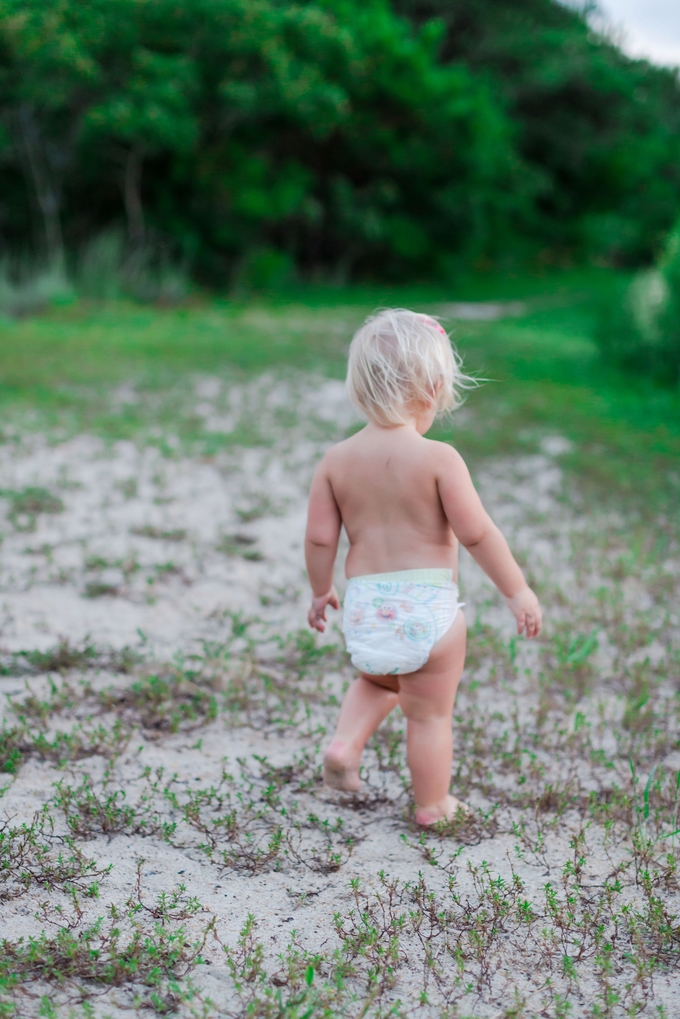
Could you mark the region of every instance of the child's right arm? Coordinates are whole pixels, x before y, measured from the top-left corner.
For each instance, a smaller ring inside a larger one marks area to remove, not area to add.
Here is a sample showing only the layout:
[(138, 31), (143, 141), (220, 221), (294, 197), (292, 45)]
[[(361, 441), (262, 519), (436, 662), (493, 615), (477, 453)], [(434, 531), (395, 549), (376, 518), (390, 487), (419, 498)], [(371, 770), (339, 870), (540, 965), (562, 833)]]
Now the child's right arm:
[(542, 625), (542, 611), (536, 595), (529, 586), (504, 537), (484, 508), (472, 482), (469, 472), (462, 458), (452, 447), (442, 446), (441, 451), (441, 467), (437, 476), (437, 485), (444, 512), (458, 540), (470, 553), (505, 597), (506, 602), (516, 618), (518, 634), (525, 631), (527, 637), (535, 637), (540, 633)]
[(339, 609), (339, 600), (333, 584), (334, 566), (342, 524), (341, 517), (326, 470), (325, 458), (315, 472), (310, 491), (307, 526), (305, 538), (305, 553), (307, 570), (313, 594), (312, 602), (308, 615), (309, 626), (324, 633), (326, 619), (326, 607), (330, 604), (334, 609)]

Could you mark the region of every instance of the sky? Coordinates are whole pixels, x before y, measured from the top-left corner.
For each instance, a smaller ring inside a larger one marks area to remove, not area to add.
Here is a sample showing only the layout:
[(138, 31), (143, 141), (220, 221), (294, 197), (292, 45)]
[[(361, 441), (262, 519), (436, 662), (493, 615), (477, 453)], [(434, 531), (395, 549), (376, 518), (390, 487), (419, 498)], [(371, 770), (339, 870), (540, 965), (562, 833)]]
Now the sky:
[[(680, 67), (680, 0), (599, 0), (598, 5), (607, 25), (616, 28), (616, 40), (624, 51), (635, 57), (644, 57), (656, 63)], [(597, 26), (601, 25), (601, 20), (597, 19)]]

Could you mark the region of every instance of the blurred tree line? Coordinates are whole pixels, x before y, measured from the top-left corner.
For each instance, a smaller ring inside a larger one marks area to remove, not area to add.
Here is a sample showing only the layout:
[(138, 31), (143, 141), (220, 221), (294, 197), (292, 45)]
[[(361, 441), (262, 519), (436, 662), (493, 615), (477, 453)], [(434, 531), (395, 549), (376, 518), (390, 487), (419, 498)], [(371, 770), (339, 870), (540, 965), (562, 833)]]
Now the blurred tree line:
[(5, 251), (35, 250), (57, 263), (112, 226), (124, 229), (128, 252), (159, 243), (210, 283), (242, 278), (269, 284), (294, 270), (327, 278), (449, 276), (463, 263), (498, 264), (513, 258), (597, 258), (631, 264), (650, 258), (680, 209), (680, 84), (676, 73), (626, 58), (616, 47), (590, 29), (585, 15), (551, 0), (89, 0), (0, 0), (0, 241)]

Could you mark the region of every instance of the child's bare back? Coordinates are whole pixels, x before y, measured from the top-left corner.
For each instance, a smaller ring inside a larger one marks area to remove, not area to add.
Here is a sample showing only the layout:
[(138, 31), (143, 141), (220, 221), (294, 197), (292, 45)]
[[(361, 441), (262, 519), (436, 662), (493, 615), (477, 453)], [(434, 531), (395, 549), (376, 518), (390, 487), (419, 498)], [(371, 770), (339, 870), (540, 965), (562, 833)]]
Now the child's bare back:
[(439, 410), (454, 405), (456, 384), (463, 378), (445, 333), (434, 319), (408, 312), (385, 312), (369, 320), (352, 342), (348, 375), (349, 396), (370, 420), (365, 429), (329, 450), (317, 469), (311, 486), (306, 544), (307, 567), (313, 594), (308, 623), (323, 632), (327, 606), (340, 607), (333, 583), (333, 570), (342, 525), (350, 544), (345, 570), (349, 583), (345, 600), (343, 627), (348, 649), (359, 674), (344, 699), (337, 728), (324, 760), (327, 784), (346, 789), (359, 788), (359, 760), (366, 740), (398, 702), (408, 720), (407, 749), (419, 823), (430, 824), (467, 808), (448, 793), (452, 762), (451, 715), (465, 655), (465, 624), (458, 600), (458, 544), (462, 542), (500, 590), (517, 619), (518, 632), (534, 637), (541, 629), (541, 608), (502, 536), (482, 506), (462, 457), (450, 446), (423, 438)]
[(332, 513), (334, 502), (345, 528), (350, 546), (345, 568), (347, 577), (427, 567), (450, 567), (457, 578), (457, 540), (444, 511), (438, 489), (439, 485), (458, 459), (451, 447), (423, 438), (412, 425), (403, 425), (388, 429), (369, 423), (362, 431), (334, 447), (324, 458), (315, 477), (312, 506), (323, 514)]

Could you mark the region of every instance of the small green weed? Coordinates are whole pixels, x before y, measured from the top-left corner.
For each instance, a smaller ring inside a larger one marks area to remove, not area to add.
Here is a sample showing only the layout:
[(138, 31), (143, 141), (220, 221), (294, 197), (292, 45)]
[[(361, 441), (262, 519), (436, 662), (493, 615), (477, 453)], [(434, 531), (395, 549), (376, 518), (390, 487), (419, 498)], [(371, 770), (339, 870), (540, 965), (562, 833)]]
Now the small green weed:
[(120, 593), (120, 588), (116, 585), (109, 584), (95, 581), (91, 581), (86, 584), (84, 591), (84, 597), (91, 599), (103, 597), (117, 597)]
[(181, 542), (187, 539), (187, 531), (184, 529), (174, 529), (166, 530), (150, 525), (138, 527), (134, 527), (130, 529), (130, 533), (139, 536), (157, 540), (172, 542)]
[(50, 1001), (58, 1012), (74, 992), (86, 1000), (93, 995), (84, 988), (92, 988), (95, 996), (107, 988), (117, 988), (129, 992), (129, 1007), (144, 1005), (161, 1014), (174, 1011), (180, 1003), (191, 998), (193, 993), (185, 978), (202, 962), (202, 953), (214, 927), (214, 920), (204, 923), (195, 936), (190, 935), (183, 923), (193, 918), (201, 908), (199, 903), (185, 895), (182, 886), (175, 892), (161, 895), (151, 907), (143, 900), (139, 884), (122, 911), (112, 905), (106, 914), (77, 932), (62, 916), (56, 936), (49, 936), (44, 930), (39, 936), (2, 941), (0, 955), (0, 996), (4, 1016), (26, 1015), (22, 1007), (25, 1000), (22, 991), (35, 981), (51, 986)]
[(229, 556), (239, 556), (248, 561), (258, 562), (265, 560), (263, 555), (259, 550), (249, 547), (257, 543), (257, 538), (241, 533), (228, 535), (224, 534), (217, 544), (216, 549), (223, 554)]
[(71, 897), (75, 892), (91, 897), (96, 897), (98, 893), (98, 882), (110, 872), (111, 866), (99, 867), (95, 861), (85, 856), (72, 837), (55, 835), (54, 822), (49, 812), (49, 808), (45, 806), (30, 822), (13, 827), (7, 822), (0, 823), (0, 899), (14, 899), (25, 893), (29, 888), (37, 886), (49, 892), (60, 890)]
[(63, 501), (45, 488), (29, 486), (21, 490), (0, 489), (0, 497), (9, 500), (8, 518), (16, 529), (20, 531), (35, 531), (37, 517), (41, 514), (54, 514), (61, 513), (64, 509)]

